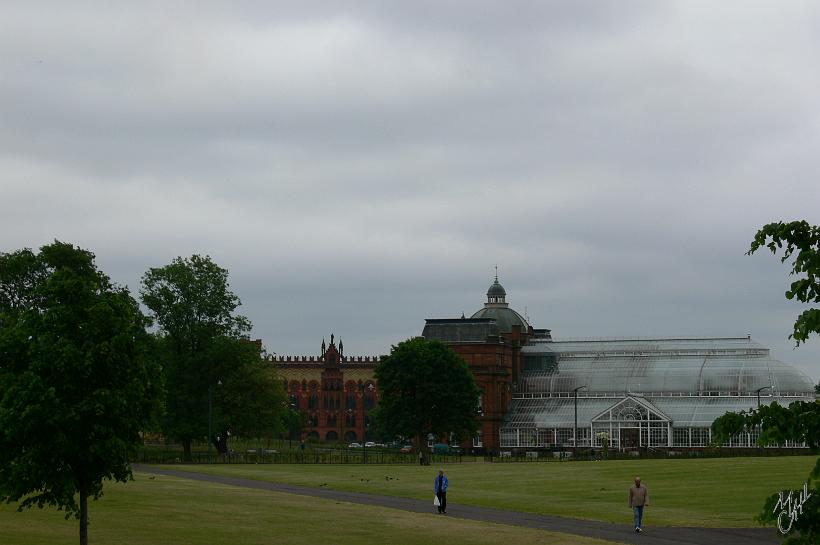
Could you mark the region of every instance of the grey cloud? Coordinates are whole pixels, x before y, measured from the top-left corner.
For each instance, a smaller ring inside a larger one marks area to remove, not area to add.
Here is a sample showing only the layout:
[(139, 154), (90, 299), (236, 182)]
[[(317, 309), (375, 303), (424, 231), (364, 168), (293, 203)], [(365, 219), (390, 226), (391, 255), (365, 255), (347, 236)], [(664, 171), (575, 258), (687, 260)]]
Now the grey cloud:
[(91, 248), (112, 277), (136, 291), (142, 271), (180, 256), (206, 252), (228, 269), (257, 335), (277, 353), (310, 353), (331, 330), (342, 336), (350, 352), (381, 353), (400, 340), (420, 332), (425, 317), (467, 315), (480, 308), (496, 262), (514, 307), (561, 335), (751, 334), (816, 377), (820, 374), (820, 340), (793, 352), (785, 338), (799, 309), (783, 300), (787, 271), (773, 256), (744, 257), (754, 231), (769, 220), (803, 218), (818, 224), (818, 132), (817, 7), (811, 2), (774, 7), (765, 3), (658, 2), (373, 2), (345, 3), (208, 2), (116, 5), (93, 2), (6, 4), (0, 8), (0, 59), (6, 76), (0, 84), (0, 249), (37, 246), (57, 237)]

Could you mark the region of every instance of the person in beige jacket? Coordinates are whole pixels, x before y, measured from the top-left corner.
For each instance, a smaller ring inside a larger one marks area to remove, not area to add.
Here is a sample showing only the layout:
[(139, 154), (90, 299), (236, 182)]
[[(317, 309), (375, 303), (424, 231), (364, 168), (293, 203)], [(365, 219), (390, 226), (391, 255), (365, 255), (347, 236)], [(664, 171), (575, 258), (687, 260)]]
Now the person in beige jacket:
[(635, 484), (629, 488), (629, 506), (633, 509), (634, 517), (635, 533), (642, 533), (642, 519), (644, 507), (649, 505), (648, 496), (648, 491), (646, 487), (642, 485), (640, 477), (635, 477)]

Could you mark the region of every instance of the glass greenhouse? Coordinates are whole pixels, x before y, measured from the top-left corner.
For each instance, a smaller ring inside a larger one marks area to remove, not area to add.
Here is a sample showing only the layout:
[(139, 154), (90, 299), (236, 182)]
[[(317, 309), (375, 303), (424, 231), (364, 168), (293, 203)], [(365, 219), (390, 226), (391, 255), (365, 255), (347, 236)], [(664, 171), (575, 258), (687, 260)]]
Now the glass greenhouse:
[[(577, 446), (602, 447), (605, 443), (614, 450), (689, 448), (706, 447), (711, 441), (711, 423), (728, 411), (750, 410), (760, 404), (778, 403), (785, 406), (796, 400), (815, 400), (814, 387), (809, 377), (794, 367), (772, 358), (768, 349), (748, 337), (736, 338), (596, 339), (580, 340), (535, 340), (521, 349), (522, 373), (501, 433), (501, 448), (560, 448), (573, 446), (577, 420)], [(728, 447), (755, 447), (757, 437), (754, 432), (733, 438)], [(790, 443), (784, 447), (803, 446)]]

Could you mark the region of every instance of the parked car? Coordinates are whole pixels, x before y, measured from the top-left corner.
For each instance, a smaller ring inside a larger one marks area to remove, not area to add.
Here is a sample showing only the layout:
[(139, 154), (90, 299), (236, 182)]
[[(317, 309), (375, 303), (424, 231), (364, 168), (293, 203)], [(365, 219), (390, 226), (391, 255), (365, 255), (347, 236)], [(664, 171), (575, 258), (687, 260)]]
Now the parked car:
[(348, 448), (362, 448), (362, 444), (357, 442), (353, 442), (348, 445)]
[(405, 445), (398, 451), (401, 453), (407, 454), (413, 452), (413, 446), (411, 445)]
[(372, 448), (376, 446), (376, 443), (371, 441), (367, 441), (364, 446), (367, 448)]
[(450, 445), (443, 443), (438, 443), (433, 445), (432, 450), (433, 454), (454, 455), (459, 455), (463, 454), (463, 449), (458, 446)]

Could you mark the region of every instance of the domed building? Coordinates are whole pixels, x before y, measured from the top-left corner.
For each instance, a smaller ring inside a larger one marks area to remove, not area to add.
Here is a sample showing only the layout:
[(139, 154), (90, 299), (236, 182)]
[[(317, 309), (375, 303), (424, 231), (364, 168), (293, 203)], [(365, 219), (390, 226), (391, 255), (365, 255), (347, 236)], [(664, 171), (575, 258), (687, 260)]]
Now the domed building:
[(522, 365), (521, 349), (535, 339), (546, 340), (550, 338), (550, 330), (532, 328), (524, 317), (509, 306), (506, 300), (506, 292), (499, 282), (497, 275), (487, 292), (487, 299), (483, 307), (468, 318), (464, 317), (452, 319), (427, 319), (422, 334), (425, 338), (439, 340), (447, 344), (466, 361), (473, 374), (480, 391), (480, 403), (481, 409), (480, 430), (477, 436), (463, 446), (496, 453), (501, 447), (499, 441), (500, 433), (513, 398), (514, 386), (518, 383)]
[(495, 320), (496, 325), (500, 334), (510, 334), (515, 326), (524, 333), (530, 329), (526, 319), (510, 307), (506, 300), (506, 292), (496, 276), (494, 282), (487, 291), (487, 301), (483, 308), (473, 314), (470, 319), (490, 319)]
[[(796, 400), (814, 401), (814, 382), (797, 368), (773, 358), (769, 350), (749, 337), (698, 337), (553, 339), (549, 329), (535, 329), (506, 302), (507, 293), (496, 277), (487, 292), (487, 303), (469, 318), (427, 320), (422, 336), (447, 343), (466, 360), (482, 393), (481, 433), (471, 445), (491, 452), (547, 449), (564, 451), (577, 446), (630, 451), (704, 448), (711, 443), (711, 423), (727, 411), (740, 411), (775, 402), (785, 406)], [(733, 438), (727, 446), (741, 448), (756, 447), (757, 435), (752, 432)], [(804, 445), (787, 444), (782, 447), (799, 447)]]

